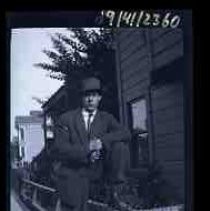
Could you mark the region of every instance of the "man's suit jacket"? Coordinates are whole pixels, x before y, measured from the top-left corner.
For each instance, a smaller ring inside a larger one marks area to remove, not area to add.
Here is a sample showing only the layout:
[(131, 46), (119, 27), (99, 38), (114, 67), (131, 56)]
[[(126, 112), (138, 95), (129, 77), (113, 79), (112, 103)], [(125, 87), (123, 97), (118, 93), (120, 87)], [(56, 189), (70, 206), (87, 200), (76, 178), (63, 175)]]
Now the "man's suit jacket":
[[(76, 109), (76, 110), (67, 112), (62, 115), (56, 124), (55, 137), (55, 142), (52, 151), (53, 156), (58, 160), (58, 165), (55, 170), (58, 176), (58, 184), (60, 188), (64, 193), (63, 197), (67, 200), (73, 199), (73, 203), (77, 200), (75, 190), (77, 190), (79, 195), (80, 185), (85, 181), (81, 181), (88, 175), (89, 167), (89, 147), (88, 134), (86, 130), (85, 125), (82, 114), (81, 109)], [(110, 150), (112, 143), (120, 141), (125, 141), (125, 142), (130, 140), (130, 135), (129, 131), (121, 126), (112, 115), (106, 112), (101, 111), (97, 111), (97, 112), (91, 125), (91, 136), (99, 138), (102, 142), (106, 150)], [(83, 187), (81, 185), (81, 192)], [(69, 187), (72, 191), (68, 190)]]
[[(76, 109), (76, 110), (65, 113), (59, 119), (56, 124), (55, 139), (55, 143), (54, 148), (57, 158), (61, 161), (69, 163), (76, 164), (80, 165), (89, 163), (88, 162), (89, 146), (88, 138), (88, 134), (85, 128), (85, 125), (81, 111), (81, 109)], [(130, 140), (130, 135), (129, 131), (121, 126), (112, 115), (106, 112), (102, 111), (98, 111), (96, 114), (94, 119), (91, 125), (91, 136), (94, 137), (100, 138), (107, 151), (109, 150), (113, 142), (121, 141), (125, 141), (125, 142)]]

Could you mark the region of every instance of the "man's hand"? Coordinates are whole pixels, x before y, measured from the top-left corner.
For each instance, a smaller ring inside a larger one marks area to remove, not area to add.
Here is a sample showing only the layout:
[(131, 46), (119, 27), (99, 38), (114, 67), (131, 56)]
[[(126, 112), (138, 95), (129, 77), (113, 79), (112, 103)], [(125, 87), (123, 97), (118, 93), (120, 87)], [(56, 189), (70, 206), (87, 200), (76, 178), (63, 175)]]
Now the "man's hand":
[(96, 150), (98, 151), (92, 151), (90, 156), (90, 160), (93, 164), (96, 160), (99, 160), (101, 155), (100, 151)]
[(95, 139), (90, 140), (89, 149), (91, 151), (100, 151), (102, 148), (102, 143), (100, 139), (95, 138)]

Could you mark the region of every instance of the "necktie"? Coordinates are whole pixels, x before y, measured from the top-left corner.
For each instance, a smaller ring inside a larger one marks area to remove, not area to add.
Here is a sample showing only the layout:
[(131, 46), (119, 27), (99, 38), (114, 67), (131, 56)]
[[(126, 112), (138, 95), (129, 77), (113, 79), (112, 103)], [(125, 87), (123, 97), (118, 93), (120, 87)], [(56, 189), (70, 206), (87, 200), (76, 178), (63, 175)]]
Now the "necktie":
[(88, 134), (88, 138), (90, 141), (90, 130), (91, 122), (91, 118), (93, 115), (94, 114), (90, 113), (88, 115), (87, 128)]

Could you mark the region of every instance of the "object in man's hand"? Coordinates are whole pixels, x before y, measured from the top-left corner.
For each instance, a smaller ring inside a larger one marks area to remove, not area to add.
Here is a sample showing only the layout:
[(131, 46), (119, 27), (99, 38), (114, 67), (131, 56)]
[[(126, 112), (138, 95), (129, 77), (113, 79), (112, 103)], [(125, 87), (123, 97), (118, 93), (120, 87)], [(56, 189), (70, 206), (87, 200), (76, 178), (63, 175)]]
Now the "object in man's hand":
[(94, 138), (90, 140), (89, 149), (91, 153), (90, 156), (90, 160), (93, 164), (97, 159), (98, 161), (101, 157), (101, 154), (102, 144), (101, 140), (96, 138)]
[(95, 138), (90, 140), (89, 149), (91, 151), (100, 151), (102, 148), (102, 143), (100, 139)]
[(101, 154), (99, 150), (95, 151), (92, 151), (90, 156), (90, 160), (93, 164), (95, 161), (100, 159)]

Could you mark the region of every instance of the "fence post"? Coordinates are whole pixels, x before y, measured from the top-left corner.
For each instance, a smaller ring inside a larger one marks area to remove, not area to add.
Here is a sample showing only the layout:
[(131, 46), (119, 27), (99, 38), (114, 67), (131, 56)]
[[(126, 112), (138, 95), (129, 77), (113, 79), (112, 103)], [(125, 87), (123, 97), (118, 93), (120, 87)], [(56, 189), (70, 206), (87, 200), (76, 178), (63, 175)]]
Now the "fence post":
[(56, 204), (55, 211), (61, 211), (61, 204), (60, 199), (58, 199)]
[(32, 204), (37, 203), (37, 188), (35, 186), (32, 198), (32, 203), (34, 203)]

